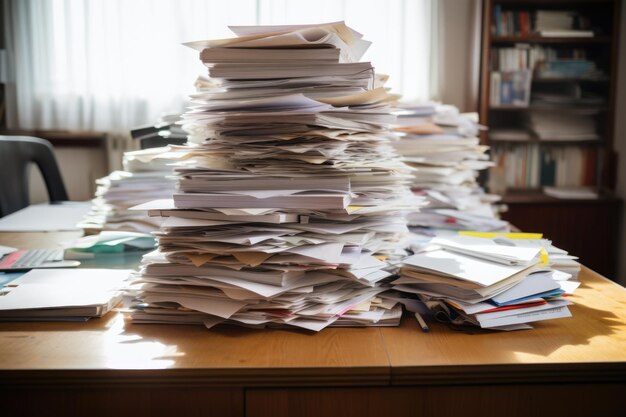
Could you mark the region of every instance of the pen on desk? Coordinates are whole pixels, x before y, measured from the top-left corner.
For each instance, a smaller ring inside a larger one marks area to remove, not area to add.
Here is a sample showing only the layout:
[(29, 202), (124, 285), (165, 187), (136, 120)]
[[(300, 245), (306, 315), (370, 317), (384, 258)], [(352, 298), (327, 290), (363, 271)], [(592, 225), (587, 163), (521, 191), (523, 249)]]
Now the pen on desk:
[(415, 317), (423, 332), (429, 332), (430, 329), (422, 317), (418, 312), (415, 312)]

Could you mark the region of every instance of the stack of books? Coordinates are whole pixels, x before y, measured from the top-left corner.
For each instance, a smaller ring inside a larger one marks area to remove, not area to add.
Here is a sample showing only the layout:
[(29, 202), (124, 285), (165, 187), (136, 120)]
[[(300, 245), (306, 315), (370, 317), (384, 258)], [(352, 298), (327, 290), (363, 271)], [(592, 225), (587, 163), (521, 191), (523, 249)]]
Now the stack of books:
[(594, 31), (589, 29), (589, 21), (585, 17), (574, 11), (562, 10), (537, 10), (535, 17), (535, 30), (540, 36), (553, 37), (594, 37)]
[(393, 99), (377, 81), (371, 63), (358, 61), (369, 45), (358, 33), (341, 22), (323, 25), (266, 27), (232, 27), (237, 38), (187, 43), (198, 51), (211, 76), (192, 98), (194, 105), (183, 116), (183, 127), (189, 134), (188, 146), (172, 150), (180, 155), (175, 170), (178, 188), (171, 199), (142, 205), (151, 215), (168, 216), (157, 233), (159, 249), (145, 257), (127, 299), (134, 323), (194, 323), (210, 327), (223, 322), (253, 327), (286, 326), (318, 331), (328, 326), (396, 325), (402, 310), (395, 302), (379, 297), (403, 256), (408, 231), (403, 213), (420, 207), (424, 200), (409, 193), (410, 173), (389, 143), (395, 117), (387, 105)]
[(103, 231), (125, 231), (145, 233), (151, 233), (160, 227), (161, 219), (150, 218), (144, 212), (130, 210), (130, 208), (139, 204), (162, 198), (170, 198), (174, 191), (175, 182), (172, 176), (172, 169), (170, 165), (173, 161), (168, 156), (169, 147), (147, 149), (139, 151), (125, 152), (123, 160), (124, 171), (115, 171), (107, 176), (96, 181), (97, 187), (90, 211), (79, 225), (88, 233), (95, 233)]
[(394, 142), (394, 146), (405, 162), (413, 168), (413, 176), (411, 186), (416, 195), (424, 196), (429, 202), (428, 206), (418, 212), (413, 212), (408, 215), (409, 225), (415, 227), (437, 229), (495, 231), (506, 231), (509, 227), (508, 223), (497, 218), (492, 203), (498, 200), (497, 196), (486, 194), (477, 181), (478, 172), (493, 165), (486, 153), (488, 148), (479, 144), (478, 133), (478, 125), (469, 115), (461, 115), (455, 107), (431, 104), (405, 108), (401, 113), (395, 131), (400, 135), (400, 139)]
[(394, 289), (405, 294), (415, 295), (427, 305), (437, 320), (458, 325), (467, 325), (496, 330), (516, 330), (532, 328), (529, 323), (572, 316), (568, 308), (571, 303), (567, 298), (581, 283), (571, 280), (572, 275), (549, 267), (548, 256), (538, 244), (516, 245), (510, 240), (499, 238), (492, 239), (466, 236), (433, 239), (430, 246), (406, 259), (401, 270), (401, 277), (394, 281)]
[(561, 141), (590, 141), (599, 140), (600, 136), (596, 130), (599, 123), (596, 118), (596, 111), (592, 110), (588, 111), (583, 110), (581, 111), (570, 111), (564, 114), (557, 112), (535, 112), (531, 114), (529, 122), (531, 130), (540, 140)]
[(514, 10), (503, 10), (501, 5), (495, 5), (492, 23), (492, 33), (497, 36), (515, 36), (526, 37), (534, 33), (540, 36), (549, 37), (594, 37), (594, 32), (591, 28), (590, 20), (586, 17), (575, 11), (567, 10), (538, 10), (534, 12), (516, 9)]
[(607, 78), (605, 73), (592, 61), (588, 58), (587, 50), (583, 48), (557, 48), (538, 45), (518, 44), (514, 47), (493, 48), (491, 55), (491, 67), (496, 77), (502, 78), (501, 73), (512, 73), (522, 70), (532, 70), (536, 80), (567, 79), (580, 79), (601, 80)]

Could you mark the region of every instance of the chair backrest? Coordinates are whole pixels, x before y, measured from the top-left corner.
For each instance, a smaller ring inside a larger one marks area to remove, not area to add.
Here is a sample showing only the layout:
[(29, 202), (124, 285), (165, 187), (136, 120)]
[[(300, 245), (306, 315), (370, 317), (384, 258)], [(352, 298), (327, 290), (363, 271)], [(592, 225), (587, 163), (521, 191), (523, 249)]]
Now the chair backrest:
[(0, 136), (0, 216), (5, 216), (29, 205), (29, 165), (34, 162), (39, 168), (46, 185), (50, 202), (69, 200), (50, 142), (39, 138), (22, 136)]

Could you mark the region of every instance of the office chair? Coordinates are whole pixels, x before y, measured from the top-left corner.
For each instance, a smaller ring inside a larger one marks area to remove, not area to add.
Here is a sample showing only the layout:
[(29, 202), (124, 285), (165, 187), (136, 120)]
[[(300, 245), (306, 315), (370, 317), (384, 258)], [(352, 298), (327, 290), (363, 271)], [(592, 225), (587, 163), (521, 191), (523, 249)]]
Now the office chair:
[(5, 216), (29, 205), (29, 163), (34, 163), (38, 166), (46, 185), (50, 202), (65, 201), (68, 197), (51, 144), (47, 141), (39, 138), (22, 136), (0, 136), (0, 217)]

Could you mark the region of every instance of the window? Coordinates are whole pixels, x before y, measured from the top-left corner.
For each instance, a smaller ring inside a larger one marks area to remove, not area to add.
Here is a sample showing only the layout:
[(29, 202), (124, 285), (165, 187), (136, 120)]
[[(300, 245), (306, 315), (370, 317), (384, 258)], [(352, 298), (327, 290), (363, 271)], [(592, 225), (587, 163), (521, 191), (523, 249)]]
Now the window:
[(5, 23), (9, 77), (7, 88), (8, 123), (10, 128), (90, 130), (125, 132), (131, 127), (154, 122), (160, 114), (184, 112), (186, 95), (192, 92), (194, 79), (205, 70), (194, 51), (181, 45), (184, 41), (234, 36), (228, 31), (227, 25), (316, 23), (343, 20), (373, 43), (363, 60), (371, 60), (378, 71), (391, 75), (389, 86), (409, 99), (427, 99), (435, 96), (431, 74), (436, 72), (432, 45), (436, 8), (435, 0), (391, 0), (384, 2), (373, 0), (146, 0), (5, 0)]

